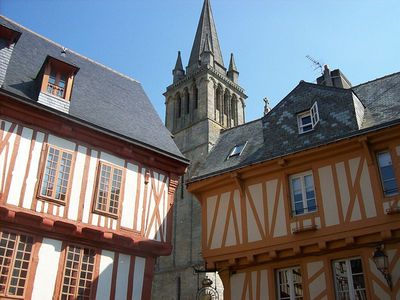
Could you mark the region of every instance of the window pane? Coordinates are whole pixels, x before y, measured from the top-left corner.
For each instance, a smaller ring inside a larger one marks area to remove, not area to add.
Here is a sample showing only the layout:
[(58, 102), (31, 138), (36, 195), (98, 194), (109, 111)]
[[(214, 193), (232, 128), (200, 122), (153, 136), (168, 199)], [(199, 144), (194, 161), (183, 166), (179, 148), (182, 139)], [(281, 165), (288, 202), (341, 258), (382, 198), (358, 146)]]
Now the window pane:
[(309, 115), (305, 115), (307, 116), (301, 117), (301, 125), (303, 125), (303, 126), (311, 124), (311, 116)]
[(383, 189), (384, 193), (386, 196), (396, 194), (398, 193), (398, 189), (397, 182), (395, 176), (394, 169), (392, 164), (391, 157), (389, 152), (383, 152), (377, 154), (378, 161)]

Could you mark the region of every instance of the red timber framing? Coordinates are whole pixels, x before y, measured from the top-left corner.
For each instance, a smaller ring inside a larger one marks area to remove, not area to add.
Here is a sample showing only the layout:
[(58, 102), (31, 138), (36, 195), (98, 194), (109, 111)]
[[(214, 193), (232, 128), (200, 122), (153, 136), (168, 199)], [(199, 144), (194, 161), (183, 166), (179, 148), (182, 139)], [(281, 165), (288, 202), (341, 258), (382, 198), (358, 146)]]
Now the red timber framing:
[[(0, 146), (0, 150), (7, 153), (6, 157), (11, 157), (10, 168), (14, 167), (17, 154), (18, 146), (20, 142), (22, 127), (26, 126), (33, 130), (30, 153), (35, 144), (38, 132), (43, 132), (45, 136), (43, 143), (43, 151), (46, 151), (47, 137), (49, 133), (84, 146), (88, 155), (93, 148), (99, 153), (104, 150), (128, 162), (132, 162), (141, 167), (145, 167), (150, 173), (157, 172), (169, 178), (167, 203), (169, 208), (173, 205), (173, 197), (176, 187), (177, 178), (185, 172), (188, 162), (184, 159), (172, 156), (166, 153), (113, 134), (91, 125), (45, 108), (39, 108), (35, 105), (29, 104), (29, 101), (1, 92), (0, 97), (0, 112), (2, 119), (12, 122), (12, 126), (6, 133), (3, 121), (0, 130), (0, 135), (4, 141), (8, 140), (11, 136), (10, 132), (17, 133), (11, 155), (7, 152), (12, 150), (5, 141)], [(11, 205), (5, 204), (9, 192), (11, 177), (11, 171), (8, 177), (2, 176), (2, 184), (5, 188), (0, 196), (0, 222), (6, 226), (21, 230), (26, 230), (33, 235), (42, 235), (61, 240), (66, 240), (78, 243), (90, 243), (94, 248), (107, 249), (144, 257), (164, 255), (169, 255), (171, 250), (172, 222), (172, 209), (168, 210), (165, 236), (160, 242), (148, 240), (142, 226), (142, 232), (136, 232), (120, 227), (119, 222), (116, 230), (94, 226), (82, 222), (82, 209), (78, 209), (78, 222), (71, 221), (65, 218), (68, 210), (71, 183), (65, 202), (64, 216), (56, 216), (34, 211)], [(79, 206), (83, 206), (84, 196), (86, 192), (90, 155), (85, 156), (82, 180), (84, 188), (80, 192)], [(157, 212), (149, 216), (151, 223), (160, 225), (160, 217)], [(58, 212), (60, 204), (55, 201), (48, 201), (50, 209)], [(39, 171), (42, 175), (46, 158), (46, 154), (42, 152)], [(42, 180), (38, 180), (32, 207), (36, 207), (37, 193), (41, 186)], [(22, 193), (18, 201), (22, 203), (25, 193), (25, 185), (21, 188)], [(123, 171), (122, 180), (125, 180), (126, 162)], [(150, 176), (149, 185), (154, 184), (154, 178)], [(24, 174), (25, 179), (28, 175), (29, 166)], [(124, 195), (121, 194), (119, 204), (120, 206)], [(76, 160), (76, 148), (72, 160)], [(157, 203), (159, 195), (154, 195)], [(167, 188), (164, 180), (163, 189)], [(32, 158), (29, 154), (28, 161)], [(70, 175), (74, 173), (72, 169)], [(121, 217), (120, 212), (117, 217)]]
[[(365, 268), (365, 277), (371, 276), (382, 289), (392, 296), (400, 290), (400, 280), (394, 281), (394, 291), (391, 295), (388, 286), (378, 273), (370, 275), (376, 267), (372, 268), (370, 259), (377, 246), (384, 245), (392, 253), (390, 257), (390, 269), (394, 270), (396, 263), (400, 263), (398, 249), (400, 245), (400, 224), (399, 219), (400, 193), (389, 197), (384, 195), (375, 153), (387, 150), (391, 155), (397, 186), (400, 187), (400, 126), (399, 124), (340, 141), (225, 173), (194, 181), (188, 183), (188, 191), (194, 193), (202, 207), (202, 254), (208, 267), (218, 269), (225, 286), (225, 297), (231, 300), (230, 281), (232, 276), (237, 273), (246, 273), (244, 281), (247, 285), (256, 284), (250, 282), (250, 271), (265, 269), (271, 282), (270, 299), (276, 299), (275, 269), (301, 265), (318, 257), (326, 262), (327, 286), (333, 287), (330, 268), (331, 260), (355, 256), (362, 257)], [(315, 212), (293, 215), (289, 176), (307, 171), (313, 174), (315, 194), (317, 208)], [(254, 287), (250, 286), (243, 296), (234, 299), (260, 299), (255, 296), (246, 298)], [(372, 282), (369, 281), (368, 299), (373, 299)], [(305, 280), (305, 285), (319, 276), (318, 272)], [(325, 295), (330, 299), (336, 297), (329, 292), (314, 299), (323, 299)], [(260, 279), (261, 273), (254, 273), (252, 278)], [(330, 208), (330, 203), (335, 203), (334, 209)]]

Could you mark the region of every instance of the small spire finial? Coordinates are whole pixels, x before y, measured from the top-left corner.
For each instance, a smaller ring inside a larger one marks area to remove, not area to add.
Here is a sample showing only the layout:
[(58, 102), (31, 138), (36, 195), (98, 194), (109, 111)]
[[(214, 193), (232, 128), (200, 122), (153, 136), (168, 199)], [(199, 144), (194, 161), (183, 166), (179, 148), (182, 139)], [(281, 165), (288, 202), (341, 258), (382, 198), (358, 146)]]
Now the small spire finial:
[(268, 114), (271, 110), (270, 106), (269, 105), (269, 99), (266, 97), (264, 97), (263, 100), (265, 104), (264, 105), (264, 115)]
[(228, 70), (231, 71), (237, 71), (237, 69), (234, 58), (234, 54), (232, 53), (231, 53), (229, 66)]

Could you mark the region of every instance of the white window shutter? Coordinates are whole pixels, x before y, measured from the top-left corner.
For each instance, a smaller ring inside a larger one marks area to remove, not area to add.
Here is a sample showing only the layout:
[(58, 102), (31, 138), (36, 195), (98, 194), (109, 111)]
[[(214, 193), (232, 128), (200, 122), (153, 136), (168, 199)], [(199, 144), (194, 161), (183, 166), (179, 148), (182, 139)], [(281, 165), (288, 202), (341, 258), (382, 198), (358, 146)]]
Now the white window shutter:
[(317, 124), (319, 121), (319, 115), (317, 102), (315, 102), (312, 106), (310, 110), (311, 119), (312, 123), (312, 127), (314, 128)]

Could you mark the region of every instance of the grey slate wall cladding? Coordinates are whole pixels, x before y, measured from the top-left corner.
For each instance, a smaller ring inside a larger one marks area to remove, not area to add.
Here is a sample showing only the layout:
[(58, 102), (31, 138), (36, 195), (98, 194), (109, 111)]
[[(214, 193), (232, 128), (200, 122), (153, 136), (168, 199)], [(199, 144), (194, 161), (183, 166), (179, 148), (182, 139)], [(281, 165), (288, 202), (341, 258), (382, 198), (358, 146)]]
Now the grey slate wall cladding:
[(11, 55), (12, 51), (14, 47), (14, 43), (9, 46), (7, 41), (3, 39), (0, 39), (0, 86), (2, 86), (6, 74), (7, 68)]
[[(332, 139), (344, 132), (357, 130), (358, 126), (356, 118), (352, 92), (351, 90), (328, 87), (310, 84), (302, 82), (267, 115), (263, 119), (263, 135), (266, 142), (263, 149), (270, 157), (292, 152), (304, 147), (318, 144), (327, 139)], [(312, 131), (299, 135), (297, 116), (301, 112), (309, 110), (316, 101), (318, 106), (320, 121)], [(285, 141), (285, 147), (281, 146)]]
[(68, 113), (70, 104), (69, 101), (65, 101), (56, 97), (55, 96), (43, 93), (40, 93), (38, 99), (38, 103), (48, 106), (63, 112), (66, 113)]
[(170, 132), (166, 129), (145, 93), (140, 83), (78, 54), (68, 50), (65, 56), (61, 56), (62, 46), (54, 43), (0, 16), (0, 24), (22, 33), (13, 50), (4, 82), (3, 89), (30, 100), (34, 103), (38, 101), (38, 94), (42, 77), (38, 75), (47, 57), (50, 56), (75, 66), (79, 69), (74, 79), (69, 110), (69, 115), (125, 137), (132, 141), (165, 154), (182, 159), (183, 156), (173, 141)]
[[(199, 179), (275, 158), (342, 139), (365, 131), (385, 126), (391, 122), (400, 122), (400, 73), (396, 73), (354, 87), (350, 89), (344, 89), (324, 86), (302, 82), (291, 92), (269, 113), (261, 119), (224, 131), (206, 160), (198, 169), (190, 181), (195, 181)], [(316, 100), (318, 105), (320, 120), (312, 132), (298, 134), (297, 114), (309, 109)], [(232, 147), (247, 140), (248, 144), (241, 156), (229, 160), (225, 159)]]

